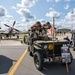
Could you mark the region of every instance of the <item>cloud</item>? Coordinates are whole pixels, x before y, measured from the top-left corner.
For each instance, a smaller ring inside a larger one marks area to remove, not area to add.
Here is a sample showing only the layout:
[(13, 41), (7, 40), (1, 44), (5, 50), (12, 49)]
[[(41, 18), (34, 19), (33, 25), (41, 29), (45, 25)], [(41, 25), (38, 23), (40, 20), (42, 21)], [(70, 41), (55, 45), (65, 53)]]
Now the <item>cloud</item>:
[(47, 22), (43, 19), (38, 19), (36, 20), (41, 22), (41, 24), (43, 24)]
[(60, 0), (55, 0), (55, 2), (58, 2), (62, 0)]
[(9, 15), (6, 8), (2, 6), (0, 6), (0, 17), (7, 18), (14, 18), (10, 15)]
[(68, 9), (70, 7), (69, 3), (67, 3), (64, 8), (64, 9)]
[(75, 13), (75, 9), (74, 7), (74, 12), (72, 13)]
[(51, 2), (53, 0), (47, 0), (47, 2)]
[(74, 12), (68, 12), (66, 16), (64, 17), (69, 20), (75, 19), (75, 9), (74, 7)]
[[(39, 0), (22, 0), (20, 1), (22, 2), (17, 4), (17, 10), (16, 8), (17, 14), (18, 12), (21, 16), (22, 21), (25, 22), (30, 22), (28, 21), (32, 20), (37, 18), (33, 15), (31, 13), (28, 8), (29, 8), (35, 5), (35, 3)], [(14, 7), (14, 9), (15, 9), (15, 8)]]
[(6, 18), (13, 18), (13, 16), (12, 15), (8, 15), (7, 13)]
[(47, 22), (43, 19), (38, 20), (43, 23)]
[(54, 10), (51, 6), (49, 9), (50, 11), (54, 11)]
[(35, 6), (35, 4), (37, 0), (22, 0), (20, 5), (18, 2), (17, 6), (20, 7), (26, 7), (24, 8), (28, 7), (32, 7), (34, 4)]
[(74, 7), (73, 12), (68, 12), (64, 19), (63, 21), (62, 19), (61, 25), (62, 23), (62, 27), (72, 29), (75, 27), (75, 9)]
[(11, 9), (18, 9), (14, 6), (11, 6)]
[(2, 6), (0, 6), (0, 17), (6, 16), (7, 12), (7, 10)]
[(59, 18), (60, 17), (60, 13), (55, 11), (52, 11), (45, 14), (47, 15), (45, 16), (50, 17), (54, 17)]
[(66, 14), (68, 15), (65, 16), (66, 19), (71, 19), (72, 15), (72, 13), (70, 12)]
[(72, 0), (63, 0), (66, 2), (70, 2)]
[(59, 29), (64, 28), (72, 29), (72, 25), (74, 25), (75, 21), (72, 22), (72, 21), (64, 19), (59, 20), (61, 21), (55, 21), (55, 27)]
[[(55, 27), (60, 28), (67, 28), (72, 29), (74, 27), (75, 27), (74, 23), (75, 25), (75, 7), (73, 10), (73, 15), (72, 12), (68, 12), (66, 16), (63, 18), (65, 19), (62, 19), (59, 21), (56, 20), (55, 23)], [(49, 17), (55, 17), (53, 16), (58, 17), (60, 17), (60, 14), (64, 15), (66, 14), (63, 14), (63, 12), (60, 13), (55, 11), (53, 8), (49, 8), (50, 12), (46, 13), (46, 16)], [(68, 3), (67, 3), (68, 5), (70, 4)], [(72, 21), (72, 19), (73, 19), (73, 20)], [(72, 26), (73, 24), (73, 27)]]
[(53, 1), (58, 2), (62, 0), (47, 0), (47, 2), (52, 2)]
[(35, 16), (31, 14), (31, 13), (28, 9), (24, 9), (22, 8), (18, 10), (17, 9), (17, 13), (19, 13), (22, 17), (21, 16), (22, 20), (22, 21), (26, 21), (27, 22), (36, 18)]

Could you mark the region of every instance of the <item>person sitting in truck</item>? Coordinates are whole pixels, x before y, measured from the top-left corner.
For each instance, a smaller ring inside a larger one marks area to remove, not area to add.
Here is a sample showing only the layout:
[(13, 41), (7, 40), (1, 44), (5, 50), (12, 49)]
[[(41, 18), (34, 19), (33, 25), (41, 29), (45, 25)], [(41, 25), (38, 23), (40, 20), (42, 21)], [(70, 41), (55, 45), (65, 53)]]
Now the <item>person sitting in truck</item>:
[(32, 31), (32, 34), (30, 35), (30, 39), (32, 42), (33, 44), (33, 41), (38, 40), (38, 32), (37, 34), (34, 28)]
[(39, 29), (38, 38), (40, 40), (42, 40), (43, 32), (42, 34), (42, 29)]

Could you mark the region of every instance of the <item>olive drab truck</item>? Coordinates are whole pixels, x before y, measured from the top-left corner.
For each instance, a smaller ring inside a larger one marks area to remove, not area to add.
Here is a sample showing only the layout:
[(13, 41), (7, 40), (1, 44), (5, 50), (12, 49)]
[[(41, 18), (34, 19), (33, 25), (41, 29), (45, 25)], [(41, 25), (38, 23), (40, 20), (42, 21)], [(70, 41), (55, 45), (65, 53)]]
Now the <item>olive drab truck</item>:
[(36, 23), (36, 24), (32, 26), (30, 30), (32, 31), (34, 28), (36, 32), (40, 32), (39, 31), (40, 28), (45, 30), (46, 35), (44, 35), (46, 36), (42, 35), (41, 39), (37, 39), (33, 41), (31, 40), (29, 40), (28, 47), (29, 55), (33, 57), (34, 58), (34, 62), (35, 66), (38, 70), (42, 70), (44, 66), (44, 63), (49, 62), (49, 63), (54, 62), (59, 62), (64, 65), (65, 64), (66, 65), (66, 69), (67, 73), (69, 72), (68, 67), (72, 62), (73, 58), (71, 53), (70, 50), (69, 46), (67, 45), (67, 41), (65, 40), (60, 40), (54, 36), (52, 37), (49, 36), (49, 34), (47, 34), (47, 30), (49, 30), (51, 26), (49, 22), (44, 25), (39, 24), (41, 23)]

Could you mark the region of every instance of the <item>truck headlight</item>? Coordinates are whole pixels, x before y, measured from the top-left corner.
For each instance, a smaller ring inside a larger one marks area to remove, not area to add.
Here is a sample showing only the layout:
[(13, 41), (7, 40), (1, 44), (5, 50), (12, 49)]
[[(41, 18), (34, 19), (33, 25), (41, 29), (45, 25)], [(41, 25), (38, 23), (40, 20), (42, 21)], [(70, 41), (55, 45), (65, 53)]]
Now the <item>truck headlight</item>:
[(44, 49), (47, 49), (47, 45), (44, 45)]

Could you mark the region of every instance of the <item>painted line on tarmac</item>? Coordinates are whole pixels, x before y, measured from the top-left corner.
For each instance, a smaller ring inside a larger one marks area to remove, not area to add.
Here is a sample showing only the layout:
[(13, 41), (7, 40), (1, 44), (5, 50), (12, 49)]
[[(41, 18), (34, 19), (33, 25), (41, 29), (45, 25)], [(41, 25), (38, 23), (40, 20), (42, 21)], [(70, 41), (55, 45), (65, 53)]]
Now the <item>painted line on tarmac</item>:
[(27, 48), (25, 51), (19, 59), (11, 70), (8, 74), (9, 75), (13, 75), (16, 70), (20, 64), (27, 52)]

